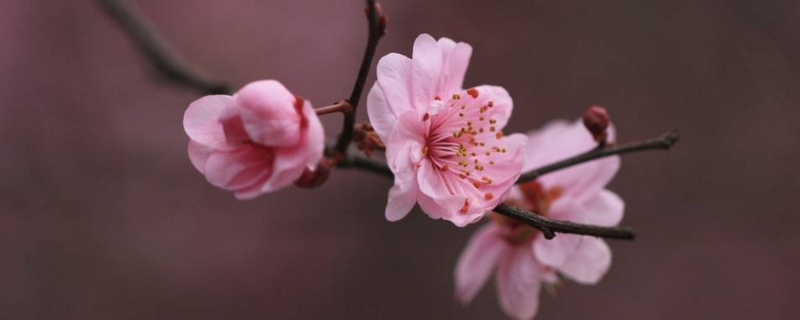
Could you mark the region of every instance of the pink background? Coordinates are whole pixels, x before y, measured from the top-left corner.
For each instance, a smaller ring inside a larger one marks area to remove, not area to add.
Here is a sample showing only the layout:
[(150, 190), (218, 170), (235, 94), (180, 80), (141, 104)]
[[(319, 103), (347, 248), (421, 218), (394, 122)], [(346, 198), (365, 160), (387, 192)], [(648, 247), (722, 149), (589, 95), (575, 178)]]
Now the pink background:
[[(181, 121), (184, 108), (199, 95), (161, 81), (143, 63), (129, 40), (91, 1), (4, 0), (0, 2), (0, 319), (504, 319), (490, 285), (468, 308), (454, 302), (452, 270), (463, 245), (475, 228), (459, 229), (415, 212), (399, 223), (386, 223), (382, 213), (391, 180), (361, 172), (337, 171), (323, 188), (311, 191), (292, 189), (244, 203), (209, 185), (189, 164)], [(517, 105), (508, 132), (529, 130), (556, 118), (575, 118), (591, 103), (609, 107), (623, 142), (653, 136), (677, 126), (684, 136), (675, 150), (625, 156), (622, 171), (610, 186), (628, 202), (624, 225), (636, 228), (640, 237), (633, 243), (613, 241), (614, 266), (598, 287), (569, 284), (556, 298), (543, 296), (539, 319), (799, 319), (800, 247), (797, 191), (800, 187), (800, 112), (796, 103), (800, 100), (800, 1), (543, 0), (519, 1), (457, 0), (383, 0), (391, 27), (377, 53), (410, 53), (413, 38), (425, 32), (471, 43), (475, 49), (466, 85), (495, 84), (507, 87)], [(276, 78), (320, 107), (348, 96), (367, 38), (361, 0), (210, 1), (140, 0), (141, 7), (185, 57), (237, 88), (253, 79)], [(329, 138), (339, 132), (340, 115), (324, 118)]]

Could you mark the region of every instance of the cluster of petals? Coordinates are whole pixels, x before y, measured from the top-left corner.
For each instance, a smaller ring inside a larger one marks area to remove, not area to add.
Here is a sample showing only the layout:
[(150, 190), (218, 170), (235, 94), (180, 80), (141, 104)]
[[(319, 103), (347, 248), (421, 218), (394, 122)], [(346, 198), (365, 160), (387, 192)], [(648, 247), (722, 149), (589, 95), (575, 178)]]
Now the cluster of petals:
[[(457, 263), (455, 271), (456, 297), (463, 303), (470, 302), (494, 272), (498, 298), (503, 311), (513, 319), (526, 320), (535, 317), (539, 303), (539, 294), (543, 285), (558, 284), (560, 276), (582, 284), (595, 284), (605, 275), (611, 265), (611, 250), (601, 238), (568, 234), (558, 234), (553, 240), (546, 240), (538, 230), (514, 220), (495, 214), (489, 223), (482, 227), (472, 236)], [(605, 188), (619, 169), (620, 157), (614, 156), (579, 165), (543, 176), (537, 180), (512, 188), (508, 201), (553, 219), (605, 226), (616, 226), (623, 217), (624, 203), (620, 197)], [(596, 142), (581, 122), (556, 121), (529, 135), (525, 170), (530, 170), (586, 151), (596, 147)], [(614, 128), (609, 127), (609, 139), (614, 139)]]
[(501, 87), (485, 85), (464, 89), (463, 82), (472, 51), (471, 46), (444, 38), (437, 40), (424, 33), (415, 40), (412, 58), (393, 53), (381, 58), (377, 68), (378, 80), (368, 94), (368, 112), (371, 123), (386, 146), (387, 163), (394, 174), (394, 186), (390, 189), (385, 215), (388, 220), (397, 221), (405, 217), (416, 203), (431, 218), (448, 220), (458, 226), (464, 226), (477, 221), (504, 199), (518, 177), (524, 164), (526, 136), (521, 134), (504, 135), (502, 131), (512, 113), (513, 103), (507, 91)]
[(310, 103), (302, 98), (294, 95), (279, 82), (272, 80), (252, 82), (232, 96), (224, 95), (213, 95), (204, 97), (192, 103), (184, 114), (184, 128), (190, 139), (188, 151), (192, 164), (213, 185), (223, 189), (233, 191), (238, 199), (251, 199), (265, 193), (273, 192), (292, 184), (307, 170), (314, 170), (323, 155), (324, 145), (324, 130)]

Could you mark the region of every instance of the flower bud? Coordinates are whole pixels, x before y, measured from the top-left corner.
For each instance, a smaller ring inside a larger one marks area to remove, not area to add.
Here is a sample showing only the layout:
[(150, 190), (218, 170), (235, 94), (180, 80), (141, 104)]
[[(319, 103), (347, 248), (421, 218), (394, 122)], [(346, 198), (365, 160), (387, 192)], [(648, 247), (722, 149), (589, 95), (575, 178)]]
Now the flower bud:
[(583, 122), (585, 126), (597, 142), (601, 143), (606, 141), (607, 136), (607, 131), (610, 121), (609, 115), (606, 109), (600, 106), (595, 105), (587, 109), (583, 116)]
[(355, 135), (354, 139), (356, 143), (358, 149), (362, 151), (367, 157), (371, 157), (372, 153), (376, 150), (385, 150), (385, 146), (375, 131), (371, 124), (367, 123), (356, 124)]

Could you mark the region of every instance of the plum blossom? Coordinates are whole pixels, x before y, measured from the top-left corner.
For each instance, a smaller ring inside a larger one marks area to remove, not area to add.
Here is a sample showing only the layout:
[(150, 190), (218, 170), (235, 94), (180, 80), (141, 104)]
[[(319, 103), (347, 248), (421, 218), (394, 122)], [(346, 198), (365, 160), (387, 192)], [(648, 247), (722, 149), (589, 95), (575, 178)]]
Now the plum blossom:
[[(494, 271), (498, 297), (502, 308), (506, 314), (515, 319), (524, 320), (533, 318), (537, 311), (540, 288), (544, 285), (554, 285), (559, 283), (559, 275), (581, 284), (597, 284), (609, 269), (611, 262), (611, 250), (603, 240), (595, 237), (566, 234), (558, 234), (553, 240), (546, 240), (539, 231), (523, 223), (495, 214), (490, 223), (482, 227), (472, 236), (457, 263), (455, 271), (456, 298), (465, 304), (472, 300)], [(620, 157), (614, 156), (579, 165), (543, 176), (537, 180), (512, 188), (508, 201), (537, 213), (559, 220), (606, 226), (616, 226), (623, 217), (624, 203), (620, 197), (605, 188), (619, 169)], [(530, 133), (525, 166), (526, 171), (590, 150), (597, 145), (592, 135), (580, 122), (555, 121), (541, 129)], [(608, 131), (608, 139), (613, 142), (614, 130), (611, 126)]]
[(385, 212), (386, 218), (391, 221), (401, 220), (417, 203), (426, 214), (435, 219), (447, 219), (459, 227), (475, 222), (504, 199), (521, 172), (524, 163), (526, 136), (521, 134), (504, 135), (502, 130), (508, 121), (513, 107), (513, 102), (507, 91), (501, 87), (484, 85), (466, 89), (462, 87), (472, 50), (470, 45), (442, 38), (437, 41), (429, 35), (423, 33), (414, 42), (412, 59), (395, 53), (382, 57), (377, 68), (378, 79), (368, 95), (368, 113), (375, 130), (385, 144), (387, 161), (395, 177)]
[(211, 184), (220, 188), (233, 191), (238, 199), (251, 199), (265, 193), (273, 192), (292, 184), (307, 170), (314, 170), (323, 156), (324, 142), (324, 130), (310, 103), (302, 98), (294, 95), (275, 79), (250, 83), (232, 96), (224, 95), (212, 95), (201, 98), (191, 104), (184, 114), (184, 128), (190, 139), (188, 151), (191, 162), (206, 178)]

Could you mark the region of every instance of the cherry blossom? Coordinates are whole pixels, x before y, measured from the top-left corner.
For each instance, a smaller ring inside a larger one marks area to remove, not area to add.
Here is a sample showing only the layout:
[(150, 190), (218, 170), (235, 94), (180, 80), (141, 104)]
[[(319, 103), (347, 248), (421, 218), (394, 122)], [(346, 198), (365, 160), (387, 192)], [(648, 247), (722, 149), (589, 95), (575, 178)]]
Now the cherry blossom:
[[(472, 237), (462, 253), (455, 270), (456, 295), (458, 300), (466, 304), (472, 300), (494, 271), (498, 295), (502, 309), (513, 319), (525, 320), (533, 318), (537, 312), (539, 293), (542, 285), (554, 285), (559, 283), (559, 275), (581, 284), (596, 284), (607, 272), (611, 263), (611, 250), (601, 238), (568, 234), (558, 234), (553, 240), (546, 240), (539, 231), (523, 223), (495, 214), (489, 223), (478, 230)], [(618, 225), (623, 215), (624, 203), (620, 197), (605, 188), (619, 169), (620, 161), (618, 155), (578, 165), (543, 176), (537, 180), (514, 187), (507, 201), (537, 213), (558, 220), (607, 226)], [(529, 135), (525, 170), (530, 170), (586, 151), (596, 147), (597, 143), (581, 122), (556, 121)], [(610, 126), (607, 137), (613, 142), (614, 130)]]
[(272, 80), (265, 80), (251, 83), (232, 96), (214, 95), (203, 97), (191, 104), (184, 114), (184, 128), (190, 139), (188, 150), (190, 160), (197, 170), (204, 174), (209, 183), (220, 188), (233, 191), (238, 199), (251, 199), (265, 193), (273, 192), (292, 184), (307, 170), (314, 170), (323, 156), (324, 142), (324, 130), (310, 103), (302, 98), (294, 95), (279, 82)]
[(393, 53), (381, 58), (377, 68), (378, 80), (368, 95), (368, 110), (371, 123), (386, 146), (387, 162), (395, 177), (394, 186), (390, 189), (385, 215), (389, 221), (401, 220), (417, 203), (430, 218), (448, 220), (458, 226), (464, 226), (477, 221), (503, 200), (518, 177), (524, 163), (526, 136), (521, 134), (504, 135), (502, 130), (508, 121), (513, 107), (513, 102), (507, 91), (501, 87), (486, 85), (463, 89), (462, 85), (472, 50), (468, 44), (455, 42), (444, 37), (437, 41), (424, 33), (415, 40), (412, 58)]

